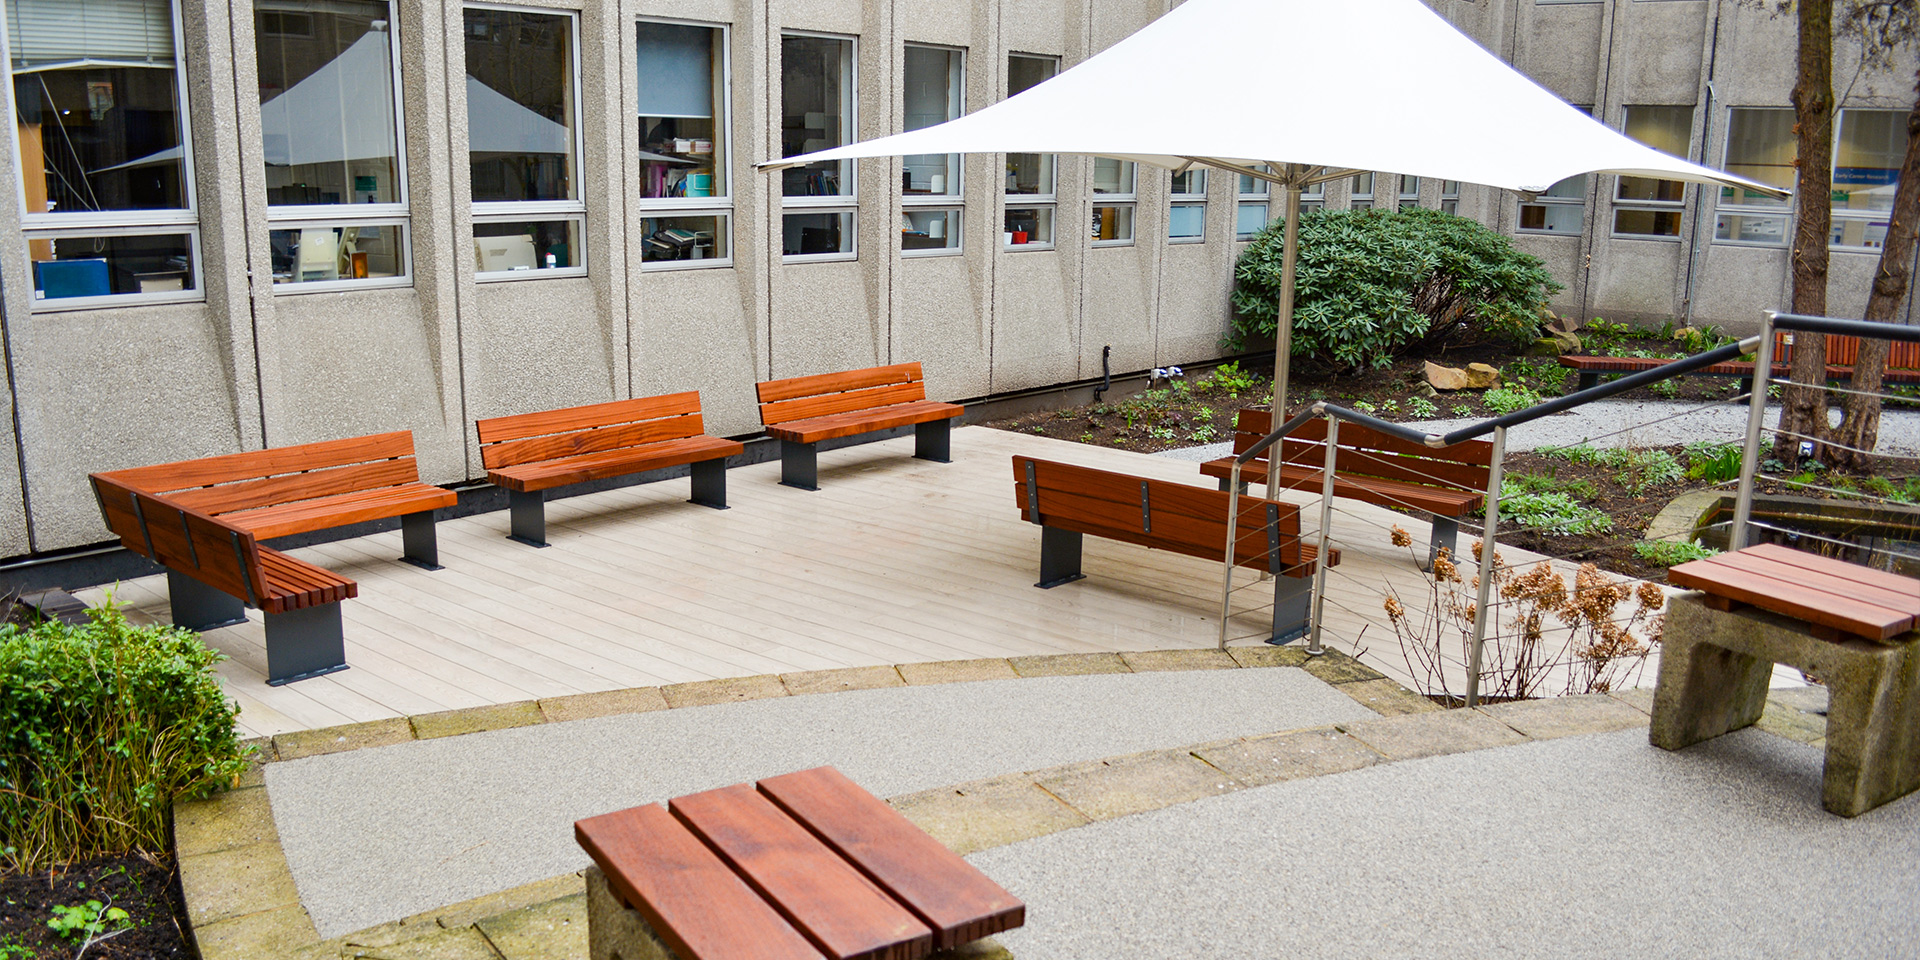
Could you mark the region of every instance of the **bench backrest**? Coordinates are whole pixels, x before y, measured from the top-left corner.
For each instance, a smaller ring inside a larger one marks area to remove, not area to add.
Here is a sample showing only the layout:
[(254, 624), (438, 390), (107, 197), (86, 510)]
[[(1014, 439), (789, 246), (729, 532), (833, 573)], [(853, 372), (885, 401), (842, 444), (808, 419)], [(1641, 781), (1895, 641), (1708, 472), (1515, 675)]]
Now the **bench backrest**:
[(100, 473), (95, 475), (137, 491), (163, 496), (174, 505), (213, 516), (235, 511), (418, 482), (419, 476), (411, 431), (395, 432), (252, 451)]
[(261, 609), (268, 590), (256, 538), (207, 515), (187, 509), (95, 474), (90, 478), (108, 528), (121, 539), (124, 546), (163, 565)]
[[(1826, 363), (1835, 366), (1851, 366), (1856, 364), (1861, 343), (1860, 338), (1852, 335), (1834, 334), (1828, 336), (1826, 351)], [(1920, 368), (1920, 342), (1894, 342), (1889, 345), (1889, 355), (1885, 365), (1887, 369), (1911, 370)], [(1790, 361), (1792, 356), (1794, 331), (1775, 331), (1775, 352), (1777, 361)]]
[(759, 382), (757, 386), (761, 423), (768, 425), (924, 400), (926, 396), (920, 363), (912, 362), (860, 370)]
[(1024, 520), (1063, 529), (1141, 544), (1218, 562), (1225, 553), (1227, 509), (1237, 499), (1235, 564), (1279, 574), (1301, 565), (1299, 506), (1193, 486), (1015, 455), (1013, 459), (1015, 494)]
[(625, 400), (480, 420), (476, 422), (484, 468), (492, 469), (704, 435), (699, 392), (688, 392)]
[[(1336, 453), (1336, 473), (1478, 492), (1484, 492), (1490, 479), (1492, 443), (1472, 439), (1441, 448), (1429, 448), (1356, 423), (1343, 422), (1339, 429), (1339, 449)], [(1325, 465), (1327, 424), (1324, 418), (1315, 418), (1281, 441), (1282, 462), (1318, 469)], [(1273, 429), (1271, 411), (1248, 408), (1239, 412), (1234, 442), (1235, 454), (1244, 452)]]

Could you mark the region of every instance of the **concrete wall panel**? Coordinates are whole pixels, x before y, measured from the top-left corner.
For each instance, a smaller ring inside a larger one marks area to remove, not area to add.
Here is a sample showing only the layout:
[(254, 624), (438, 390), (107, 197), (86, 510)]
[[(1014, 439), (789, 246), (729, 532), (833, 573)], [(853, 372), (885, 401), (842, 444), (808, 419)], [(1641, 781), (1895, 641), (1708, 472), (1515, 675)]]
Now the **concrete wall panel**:
[(1685, 264), (1681, 244), (1655, 241), (1610, 241), (1604, 262), (1598, 257), (1590, 273), (1593, 311), (1613, 321), (1662, 321), (1681, 313), (1676, 293)]
[(632, 347), (635, 397), (699, 389), (708, 432), (723, 434), (751, 432), (760, 428), (753, 384), (761, 379), (763, 335), (728, 271), (698, 270), (649, 273), (637, 281)]
[(1515, 38), (1514, 64), (1517, 69), (1573, 104), (1596, 104), (1604, 24), (1604, 5), (1599, 3), (1540, 5), (1523, 6), (1519, 12), (1520, 25)]

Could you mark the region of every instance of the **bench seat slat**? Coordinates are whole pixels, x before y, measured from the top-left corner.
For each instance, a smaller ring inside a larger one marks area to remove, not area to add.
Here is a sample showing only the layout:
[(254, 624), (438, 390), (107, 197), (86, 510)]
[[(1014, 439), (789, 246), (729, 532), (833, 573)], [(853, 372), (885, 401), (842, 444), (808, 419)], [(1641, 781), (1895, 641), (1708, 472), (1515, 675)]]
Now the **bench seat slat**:
[[(1062, 492), (1132, 505), (1137, 523), (1141, 478), (1112, 472), (1045, 461), (1033, 461), (1036, 468), (1035, 481), (1043, 491)], [(1198, 486), (1152, 479), (1150, 501), (1156, 515), (1165, 513), (1225, 524), (1224, 493)], [(1249, 516), (1264, 524), (1265, 499), (1243, 497), (1241, 507), (1243, 524)], [(1298, 532), (1297, 521), (1288, 517), (1298, 513), (1298, 505), (1279, 502), (1280, 518), (1283, 525), (1292, 523), (1291, 532)], [(1015, 482), (1025, 484), (1023, 461), (1016, 461)]]
[(926, 401), (924, 386), (919, 383), (910, 383), (796, 399), (760, 405), (762, 424), (770, 427), (800, 421), (816, 420), (845, 415), (859, 416), (878, 410)]
[(703, 435), (702, 419), (698, 413), (635, 423), (615, 424), (567, 433), (502, 442), (482, 447), (482, 464), (489, 470), (662, 443)]
[(414, 457), (411, 431), (403, 431), (244, 452), (108, 472), (103, 475), (134, 488), (159, 493), (210, 485), (334, 467), (344, 464)]
[(164, 494), (170, 502), (216, 516), (235, 511), (383, 488), (419, 483), (417, 464), (412, 458), (346, 465), (272, 477), (177, 490)]
[(917, 362), (904, 363), (864, 369), (763, 381), (757, 384), (757, 399), (763, 405), (799, 398), (922, 381), (921, 365)]
[(790, 442), (811, 443), (886, 429), (957, 417), (964, 412), (964, 406), (925, 400), (860, 411), (766, 425), (766, 433), (771, 437)]
[(1899, 611), (1885, 609), (1847, 597), (1839, 596), (1795, 582), (1747, 571), (1720, 561), (1720, 557), (1711, 557), (1678, 565), (1668, 569), (1668, 581), (1677, 586), (1694, 589), (1802, 621), (1875, 640), (1886, 640), (1911, 628), (1915, 618)]
[(745, 447), (740, 442), (702, 435), (650, 443), (642, 447), (628, 447), (529, 463), (496, 467), (488, 472), (489, 482), (508, 489), (529, 492), (741, 454)]
[(944, 950), (1024, 924), (1025, 904), (889, 806), (829, 766), (759, 780), (760, 792), (934, 929), (934, 947)]
[(820, 960), (822, 955), (710, 849), (660, 805), (646, 805), (575, 822), (575, 839), (605, 874), (609, 884), (625, 904), (641, 914), (655, 933), (683, 960)]
[(453, 491), (433, 485), (416, 483), (373, 490), (323, 497), (222, 514), (223, 520), (263, 540), (366, 521), (383, 519), (455, 505), (458, 498)]
[(697, 390), (678, 393), (637, 398), (522, 414), (476, 420), (479, 442), (484, 445), (621, 424), (700, 414), (700, 402)]
[(735, 785), (671, 799), (668, 810), (713, 850), (814, 945), (834, 960), (917, 960), (931, 950), (933, 930), (747, 783)]
[(272, 548), (259, 548), (259, 557), (266, 581), (266, 595), (260, 608), (269, 614), (321, 606), (357, 597), (357, 582)]
[[(1748, 572), (1795, 583), (1830, 594), (1837, 598), (1848, 598), (1914, 617), (1920, 616), (1920, 580), (1909, 580), (1906, 584), (1888, 588), (1864, 582), (1831, 568), (1838, 565), (1855, 566), (1838, 560), (1824, 566), (1786, 562), (1747, 550), (1721, 554), (1717, 559), (1724, 565)], [(1798, 553), (1816, 559), (1814, 555), (1781, 547), (1785, 552)]]
[[(1053, 491), (1042, 493), (1042, 513), (1045, 524), (1186, 554), (1218, 561), (1224, 547), (1226, 528), (1224, 517), (1212, 521), (1166, 514), (1154, 517), (1152, 531), (1143, 530), (1138, 502), (1122, 503)], [(1264, 509), (1244, 511), (1236, 537), (1236, 564), (1263, 569), (1267, 566), (1268, 543), (1265, 528)], [(1290, 504), (1281, 504), (1281, 564), (1290, 565), (1296, 561), (1289, 547), (1298, 542), (1296, 529), (1288, 529), (1289, 510), (1298, 510)], [(1025, 488), (1016, 487), (1016, 499), (1024, 503)], [(1032, 520), (1023, 506), (1023, 519)]]
[(1909, 605), (1896, 607), (1920, 615), (1920, 582), (1913, 578), (1857, 564), (1836, 560), (1778, 544), (1761, 544), (1744, 548), (1740, 553), (1819, 572), (1904, 596)]

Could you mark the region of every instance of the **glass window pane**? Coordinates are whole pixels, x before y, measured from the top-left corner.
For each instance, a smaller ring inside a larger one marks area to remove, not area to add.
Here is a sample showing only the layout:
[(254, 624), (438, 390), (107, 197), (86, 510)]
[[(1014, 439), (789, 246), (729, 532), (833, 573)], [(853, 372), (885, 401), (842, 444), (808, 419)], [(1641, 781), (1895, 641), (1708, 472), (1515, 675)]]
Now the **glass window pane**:
[(1524, 231), (1537, 231), (1576, 234), (1581, 233), (1584, 221), (1584, 204), (1521, 204), (1518, 228)]
[(722, 214), (693, 214), (695, 215), (642, 217), (642, 227), (645, 238), (642, 248), (642, 263), (721, 260), (731, 257), (730, 218)]
[(500, 222), (474, 222), (475, 267), (478, 273), (507, 273), (584, 266), (585, 260), (580, 241), (580, 219), (572, 218), (548, 221)]
[(1891, 219), (1865, 219), (1853, 217), (1835, 217), (1832, 223), (1832, 233), (1830, 245), (1835, 246), (1874, 249), (1884, 247)]
[(854, 214), (849, 212), (790, 213), (783, 216), (783, 255), (788, 256), (831, 254), (853, 254), (855, 237)]
[(470, 7), (464, 11), (469, 155), (473, 202), (578, 200), (574, 175), (575, 133), (571, 16)]
[(191, 236), (186, 234), (65, 237), (30, 240), (28, 245), (32, 266), (33, 297), (35, 302), (131, 294), (165, 294), (199, 289), (192, 261)]
[(1052, 205), (1034, 207), (1005, 209), (1003, 241), (1007, 246), (1042, 245), (1052, 246), (1054, 240), (1053, 225), (1055, 210)]
[[(1734, 108), (1730, 115), (1725, 167), (1727, 172), (1786, 190), (1791, 190), (1795, 181), (1794, 165), (1797, 149), (1793, 128), (1793, 110), (1789, 108)], [(1720, 192), (1720, 203), (1783, 208), (1787, 207), (1789, 201), (1755, 191), (1723, 186)]]
[[(955, 119), (961, 115), (964, 65), (961, 50), (909, 45), (905, 49), (904, 114), (903, 131), (917, 130)], [(903, 158), (903, 191), (910, 194), (959, 195), (961, 191), (960, 156), (954, 155), (910, 155)]]
[[(1055, 192), (1054, 185), (1056, 158), (1051, 154), (1008, 154), (1006, 158), (1006, 194), (1013, 195), (1052, 196)], [(1008, 97), (1015, 96), (1055, 76), (1058, 71), (1058, 58), (1016, 54), (1010, 54), (1008, 60)]]
[(1717, 213), (1715, 240), (1784, 245), (1789, 230), (1787, 218), (1782, 215), (1770, 215), (1754, 216), (1739, 212), (1737, 208), (1722, 207)]
[(1238, 205), (1236, 223), (1236, 236), (1240, 239), (1249, 239), (1265, 227), (1269, 219), (1269, 206), (1265, 203), (1242, 203)]
[[(1861, 210), (1890, 210), (1906, 148), (1905, 111), (1842, 110), (1833, 175), (1833, 202), (1836, 209)], [(1884, 226), (1879, 233), (1884, 237)]]
[(1356, 199), (1371, 199), (1374, 191), (1374, 175), (1371, 171), (1356, 175), (1350, 179), (1350, 195)]
[(639, 105), (641, 197), (727, 197), (727, 132), (724, 122), (724, 31), (717, 27), (643, 21), (637, 24), (637, 96)]
[(1200, 239), (1204, 236), (1205, 204), (1186, 203), (1172, 205), (1169, 220), (1169, 239)]
[(403, 228), (397, 225), (322, 224), (272, 230), (268, 233), (274, 285), (322, 281), (361, 279), (389, 279), (405, 275)]
[(1679, 236), (1680, 214), (1679, 210), (1650, 210), (1626, 208), (1617, 208), (1615, 212), (1614, 233), (1619, 234), (1671, 237)]
[(1399, 179), (1399, 195), (1401, 199), (1406, 200), (1410, 199), (1417, 200), (1420, 189), (1420, 178), (1416, 176), (1402, 175)]
[(907, 208), (902, 214), (901, 245), (903, 251), (959, 250), (961, 242), (961, 210), (954, 208), (916, 208)]
[(1101, 157), (1096, 157), (1094, 161), (1093, 190), (1095, 194), (1131, 195), (1135, 193), (1135, 183), (1136, 169), (1134, 162)]
[(1171, 176), (1171, 192), (1175, 195), (1204, 195), (1206, 191), (1206, 177), (1207, 171), (1203, 169), (1193, 169), (1183, 173), (1177, 172)]
[[(1645, 145), (1683, 159), (1689, 157), (1693, 107), (1689, 106), (1627, 106), (1624, 113), (1623, 134)], [(1617, 199), (1628, 201), (1680, 202), (1684, 195), (1684, 184), (1679, 181), (1623, 176), (1618, 178)]]
[(401, 199), (393, 84), (392, 42), (389, 3), (366, 0), (336, 0), (304, 10), (290, 10), (284, 0), (256, 0), (255, 17), (262, 137), (268, 204), (275, 205), (398, 203)]
[(23, 169), (36, 173), (21, 178), (27, 214), (175, 209), (188, 207), (171, 4), (166, 0), (11, 0), (7, 5), (11, 66), (18, 113), (15, 120)]
[[(1268, 181), (1242, 174), (1236, 176), (1236, 185), (1237, 193), (1241, 195), (1265, 195), (1269, 193), (1271, 185)], [(1263, 164), (1254, 167), (1261, 172), (1268, 172), (1268, 167)]]
[(1134, 204), (1093, 206), (1092, 230), (1091, 239), (1095, 242), (1131, 242), (1134, 238)]
[[(854, 83), (851, 39), (785, 35), (781, 40), (782, 156), (793, 156), (850, 144)], [(783, 196), (853, 196), (852, 164), (848, 161), (823, 161), (783, 171)]]

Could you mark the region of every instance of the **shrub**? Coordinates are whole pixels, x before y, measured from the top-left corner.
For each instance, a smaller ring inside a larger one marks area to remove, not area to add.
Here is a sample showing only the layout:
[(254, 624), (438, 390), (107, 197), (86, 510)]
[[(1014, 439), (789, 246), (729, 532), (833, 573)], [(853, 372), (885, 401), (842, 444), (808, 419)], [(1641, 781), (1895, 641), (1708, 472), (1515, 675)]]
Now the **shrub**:
[(1482, 396), (1483, 404), (1496, 415), (1504, 415), (1526, 409), (1544, 401), (1539, 394), (1524, 386), (1514, 385), (1489, 389)]
[(1743, 453), (1743, 445), (1738, 443), (1697, 442), (1686, 445), (1685, 452), (1688, 460), (1686, 478), (1717, 484), (1737, 479), (1741, 468)]
[(1721, 551), (1706, 547), (1690, 541), (1644, 540), (1635, 543), (1634, 550), (1636, 554), (1647, 561), (1670, 567), (1677, 564), (1718, 555)]
[[(1319, 357), (1351, 368), (1387, 366), (1397, 354), (1419, 343), (1438, 341), (1464, 325), (1514, 339), (1532, 336), (1549, 297), (1560, 289), (1540, 259), (1516, 250), (1506, 238), (1472, 220), (1434, 210), (1310, 211), (1301, 217), (1293, 332), (1293, 353)], [(1236, 265), (1233, 302), (1236, 344), (1253, 335), (1274, 337), (1284, 250), (1283, 221), (1276, 220), (1251, 241)]]
[(80, 627), (54, 622), (0, 628), (0, 813), (0, 866), (21, 872), (52, 863), (137, 849), (155, 852), (166, 849), (168, 815), (175, 797), (200, 797), (228, 785), (245, 769), (246, 755), (234, 736), (235, 705), (224, 696), (213, 666), (222, 659), (190, 631), (170, 626), (134, 626), (112, 604), (91, 611), (92, 621)]
[(1524, 529), (1549, 536), (1606, 534), (1612, 527), (1612, 518), (1604, 512), (1582, 505), (1564, 492), (1527, 493), (1503, 484), (1500, 508), (1502, 524), (1512, 522)]

